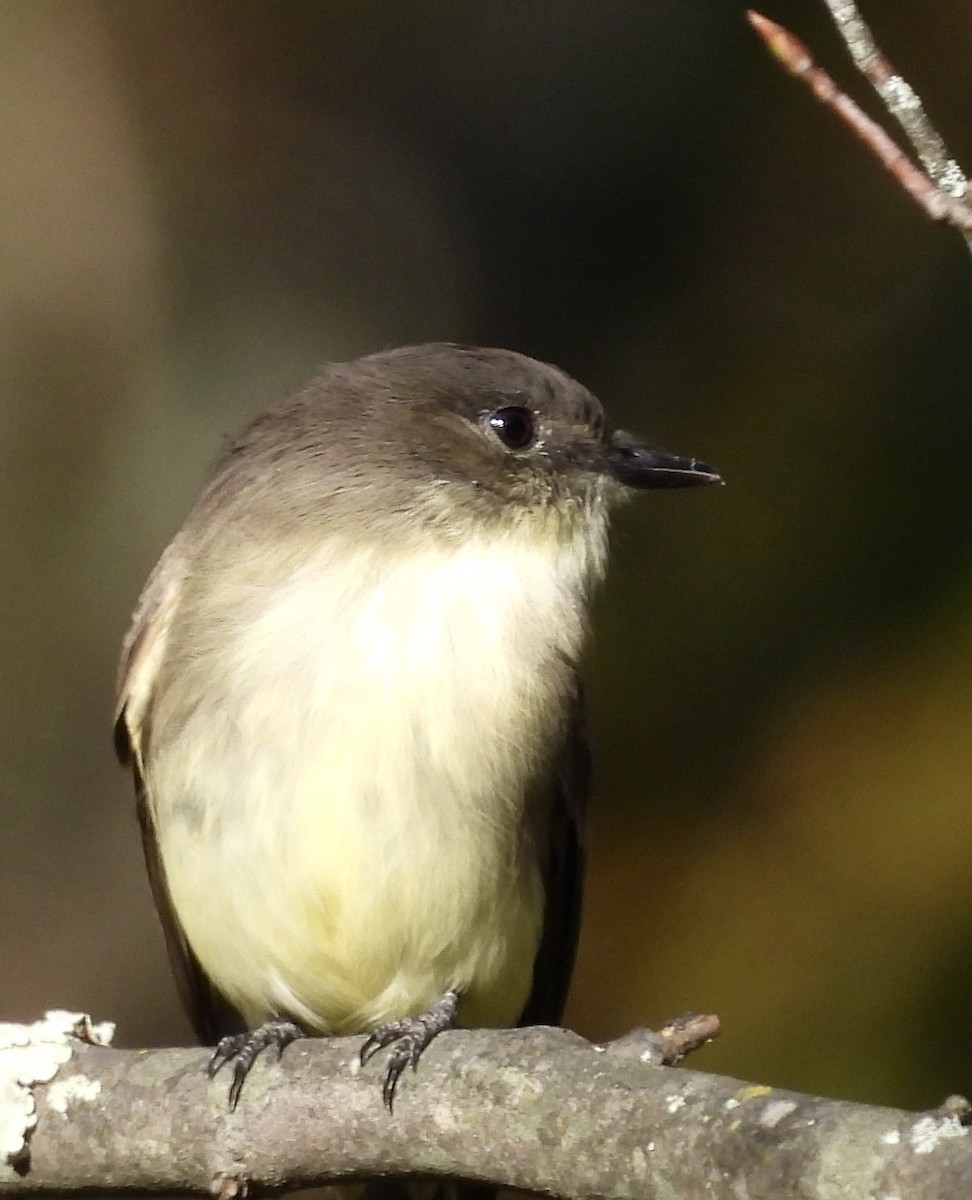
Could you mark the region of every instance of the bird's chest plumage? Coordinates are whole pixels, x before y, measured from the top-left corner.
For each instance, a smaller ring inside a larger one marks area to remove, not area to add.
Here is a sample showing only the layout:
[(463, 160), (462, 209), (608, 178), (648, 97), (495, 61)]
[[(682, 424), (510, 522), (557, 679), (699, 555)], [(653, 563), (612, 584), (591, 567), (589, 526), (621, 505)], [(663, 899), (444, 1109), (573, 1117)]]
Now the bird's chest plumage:
[[(323, 1030), (361, 1029), (423, 1007), (449, 986), (465, 991), (463, 1019), (472, 1024), (514, 1022), (528, 993), (543, 904), (541, 872), (550, 776), (570, 687), (570, 664), (582, 637), (581, 582), (544, 546), (470, 545), (459, 550), (408, 556), (391, 569), (364, 555), (310, 562), (287, 585), (241, 595), (231, 621), (190, 596), (185, 617), (197, 631), (212, 622), (211, 652), (185, 660), (180, 695), (195, 694), (195, 703), (169, 715), (179, 732), (145, 765), (169, 886), (189, 940), (207, 973), (251, 1022), (281, 1011)], [(164, 686), (158, 709), (165, 720)]]

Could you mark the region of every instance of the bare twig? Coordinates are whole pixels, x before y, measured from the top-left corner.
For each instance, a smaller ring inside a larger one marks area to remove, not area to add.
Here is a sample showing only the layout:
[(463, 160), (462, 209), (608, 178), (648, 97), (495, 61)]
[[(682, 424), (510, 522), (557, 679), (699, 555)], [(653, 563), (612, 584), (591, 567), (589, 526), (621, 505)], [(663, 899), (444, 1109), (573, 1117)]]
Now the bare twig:
[(714, 1014), (702, 1014), (687, 1012), (667, 1022), (659, 1031), (639, 1027), (600, 1048), (613, 1055), (636, 1058), (643, 1063), (655, 1066), (672, 1066), (682, 1061), (690, 1054), (716, 1038), (721, 1030), (720, 1019)]
[(950, 157), (943, 141), (928, 119), (919, 96), (894, 67), (876, 44), (870, 31), (852, 0), (824, 0), (855, 64), (876, 90), (889, 112), (902, 127), (930, 178), (949, 195), (959, 199), (966, 195), (968, 182), (957, 162)]
[(905, 131), (925, 169), (920, 170), (878, 123), (872, 120), (814, 61), (806, 46), (791, 32), (755, 11), (747, 12), (748, 20), (783, 66), (807, 85), (820, 100), (840, 117), (932, 219), (944, 221), (961, 231), (972, 250), (972, 216), (967, 179), (928, 120), (918, 96), (881, 53), (852, 0), (825, 0), (856, 64), (874, 86), (888, 109)]

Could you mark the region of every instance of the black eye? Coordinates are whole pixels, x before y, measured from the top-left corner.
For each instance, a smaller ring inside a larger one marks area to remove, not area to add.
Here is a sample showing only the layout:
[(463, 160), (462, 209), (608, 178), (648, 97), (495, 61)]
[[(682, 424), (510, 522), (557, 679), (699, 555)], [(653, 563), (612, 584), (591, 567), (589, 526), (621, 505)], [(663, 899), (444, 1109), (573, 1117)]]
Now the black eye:
[(519, 406), (508, 406), (495, 411), (488, 417), (488, 424), (502, 443), (511, 450), (522, 450), (531, 445), (535, 437), (534, 417), (530, 410)]

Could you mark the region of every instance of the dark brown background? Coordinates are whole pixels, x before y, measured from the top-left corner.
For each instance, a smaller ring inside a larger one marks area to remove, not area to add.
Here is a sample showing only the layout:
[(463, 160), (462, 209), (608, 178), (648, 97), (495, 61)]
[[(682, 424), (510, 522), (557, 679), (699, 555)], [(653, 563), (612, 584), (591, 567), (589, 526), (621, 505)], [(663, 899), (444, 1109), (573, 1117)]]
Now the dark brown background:
[[(600, 599), (589, 676), (599, 759), (589, 904), (570, 1017), (583, 1033), (601, 1037), (693, 1007), (719, 1011), (727, 1032), (696, 1064), (803, 1089), (920, 1107), (972, 1086), (967, 1030), (972, 998), (972, 261), (958, 237), (930, 225), (829, 116), (779, 72), (728, 0), (327, 2), (4, 0), (0, 23), (0, 1017), (29, 1019), (56, 1005), (117, 1019), (123, 1045), (186, 1039), (144, 880), (127, 779), (112, 763), (109, 735), (114, 660), (132, 601), (226, 435), (322, 361), (407, 341), (445, 338), (506, 345), (559, 362), (598, 392), (619, 421), (723, 468), (726, 489), (648, 497), (619, 524), (612, 578)], [(871, 0), (866, 12), (891, 55), (919, 88), (959, 158), (972, 165), (969, 117), (972, 14), (966, 0)], [(768, 14), (799, 30), (858, 96), (866, 96), (814, 0), (776, 0)]]

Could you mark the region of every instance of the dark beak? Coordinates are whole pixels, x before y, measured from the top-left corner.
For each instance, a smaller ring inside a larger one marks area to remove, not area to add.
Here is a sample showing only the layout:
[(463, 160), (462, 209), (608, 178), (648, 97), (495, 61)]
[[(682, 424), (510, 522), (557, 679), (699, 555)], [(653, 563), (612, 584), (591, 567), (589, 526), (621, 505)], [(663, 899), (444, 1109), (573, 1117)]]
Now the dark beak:
[(722, 482), (722, 477), (716, 469), (696, 459), (672, 455), (647, 447), (623, 432), (614, 433), (608, 448), (605, 472), (623, 485), (638, 489), (675, 488)]

